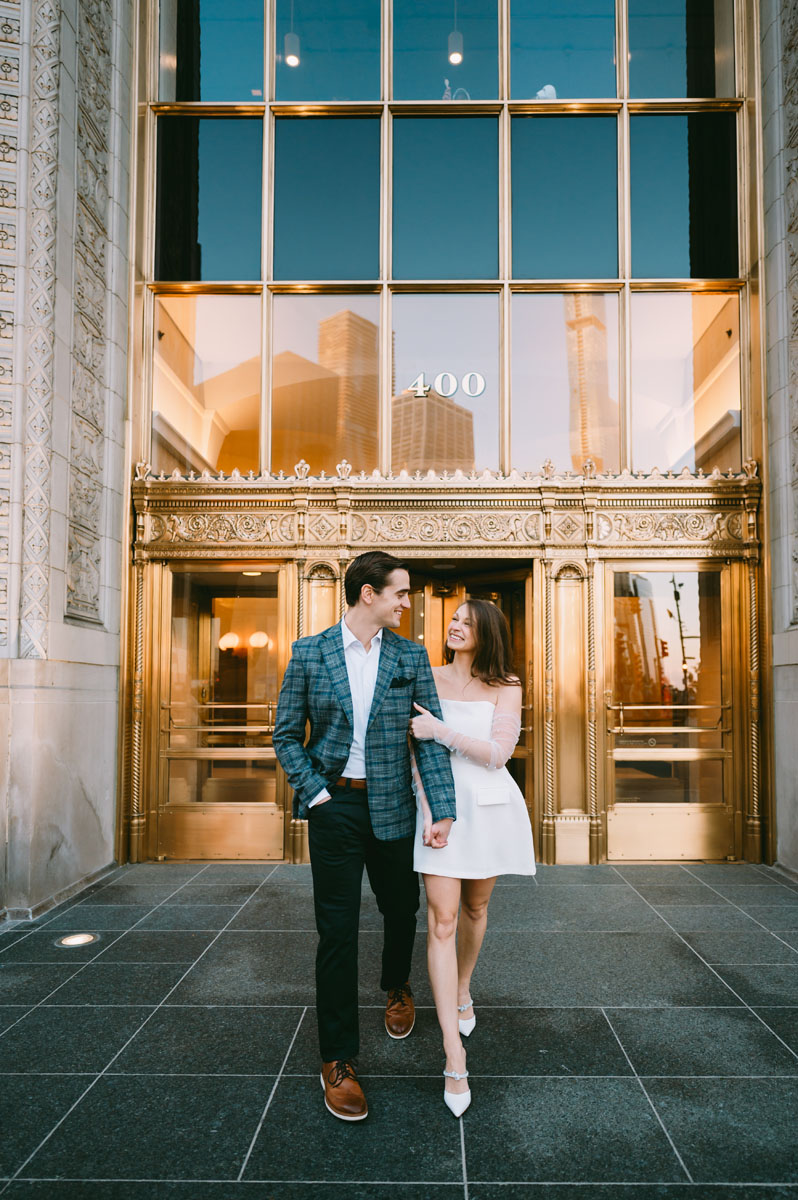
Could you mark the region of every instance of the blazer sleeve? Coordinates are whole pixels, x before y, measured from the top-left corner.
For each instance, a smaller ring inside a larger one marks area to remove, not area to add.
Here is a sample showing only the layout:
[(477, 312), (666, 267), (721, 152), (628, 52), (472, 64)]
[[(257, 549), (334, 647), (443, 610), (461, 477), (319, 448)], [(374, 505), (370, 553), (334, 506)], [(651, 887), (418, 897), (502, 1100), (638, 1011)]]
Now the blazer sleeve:
[(273, 737), (274, 750), (299, 801), (300, 816), (307, 816), (307, 803), (327, 787), (327, 782), (315, 768), (305, 745), (306, 727), (308, 717), (307, 676), (301, 654), (295, 644), (284, 677), (278, 701)]
[[(418, 769), (434, 822), (446, 819), (456, 820), (456, 804), (449, 750), (430, 739), (415, 742), (414, 748)], [(428, 657), (425, 651), (420, 649), (414, 692), (414, 700), (441, 720), (442, 714), (437, 691)]]

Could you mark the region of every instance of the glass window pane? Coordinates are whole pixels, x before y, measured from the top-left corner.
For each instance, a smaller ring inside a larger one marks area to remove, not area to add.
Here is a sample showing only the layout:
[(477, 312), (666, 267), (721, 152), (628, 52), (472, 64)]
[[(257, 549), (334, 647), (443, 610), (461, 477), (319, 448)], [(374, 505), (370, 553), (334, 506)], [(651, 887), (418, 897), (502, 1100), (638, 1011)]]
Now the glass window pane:
[(499, 306), (497, 295), (399, 295), (393, 296), (393, 327), (392, 470), (497, 470), (499, 465)]
[[(238, 572), (174, 572), (172, 578), (171, 660), (168, 722), (170, 750), (199, 751), (198, 757), (174, 759), (170, 761), (168, 803), (275, 802), (276, 763), (271, 752), (271, 726), (278, 693), (279, 618), (276, 574), (265, 572), (255, 580), (244, 577)], [(224, 754), (240, 747), (241, 760), (215, 760), (207, 753), (216, 749)]]
[(621, 753), (651, 750), (650, 760), (616, 761), (616, 799), (627, 802), (715, 803), (723, 800), (722, 761), (710, 758), (698, 762), (668, 761), (668, 749), (722, 749), (720, 728), (724, 723), (722, 684), (721, 578), (718, 571), (681, 570), (678, 564), (664, 571), (614, 572), (614, 628), (615, 704), (623, 703), (623, 733), (615, 733), (615, 748)]
[(299, 280), (370, 279), (379, 277), (380, 167), (380, 118), (278, 118), (275, 124), (274, 262), (274, 278)]
[(344, 101), (380, 99), (380, 0), (291, 0), (276, 0), (276, 99), (283, 101)]
[(739, 303), (737, 294), (666, 294), (649, 293), (632, 295), (632, 465), (635, 470), (667, 469), (711, 472), (715, 467), (741, 469)]
[(617, 221), (617, 127), (615, 117), (546, 117), (514, 117), (512, 121), (512, 161), (513, 275), (517, 278), (604, 278), (618, 276)]
[(635, 97), (727, 97), (735, 95), (734, 64), (734, 0), (647, 0), (629, 0), (629, 45), (630, 96)]
[(162, 280), (255, 280), (261, 277), (262, 120), (258, 119), (197, 118), (180, 116), (158, 118), (158, 172), (155, 263), (155, 278)]
[(700, 113), (688, 115), (631, 116), (631, 230), (633, 274), (639, 278), (734, 278), (738, 271), (737, 242), (736, 118), (734, 113)]
[(345, 458), (358, 470), (373, 471), (378, 464), (379, 297), (367, 295), (301, 296), (278, 295), (274, 298), (272, 348), (272, 471), (293, 474), (296, 463), (303, 459), (309, 463), (311, 474), (335, 474), (337, 464)]
[(168, 102), (199, 101), (259, 101), (263, 99), (263, 0), (161, 0), (160, 15), (159, 100)]
[(498, 123), (494, 117), (458, 118), (396, 118), (393, 127), (394, 180), (393, 241), (393, 269), (396, 279), (494, 279), (498, 273)]
[(243, 473), (259, 469), (259, 434), (261, 399), (261, 298), (257, 296), (157, 296), (156, 300), (153, 368), (152, 460), (155, 471), (223, 471), (229, 474), (236, 467)]
[(495, 99), (498, 94), (498, 8), (496, 0), (403, 0), (393, 8), (393, 95), (395, 99), (442, 100)]
[(615, 0), (569, 0), (565, 3), (552, 4), (550, 0), (511, 0), (511, 95), (513, 99), (556, 99), (580, 97), (614, 97), (616, 93), (615, 50)]
[(546, 459), (551, 459), (559, 469), (580, 472), (586, 459), (591, 458), (599, 471), (618, 471), (620, 462), (619, 453), (618, 294), (592, 293), (515, 294), (512, 299), (512, 465), (520, 471), (538, 470)]

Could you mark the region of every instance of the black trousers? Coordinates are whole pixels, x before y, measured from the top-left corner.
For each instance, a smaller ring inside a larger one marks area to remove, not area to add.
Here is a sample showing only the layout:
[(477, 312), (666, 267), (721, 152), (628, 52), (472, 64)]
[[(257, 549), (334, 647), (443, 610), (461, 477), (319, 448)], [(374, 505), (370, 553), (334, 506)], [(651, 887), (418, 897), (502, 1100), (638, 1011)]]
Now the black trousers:
[(358, 999), (358, 932), (363, 870), (364, 865), (385, 925), (380, 987), (385, 990), (402, 985), (409, 978), (419, 899), (419, 879), (413, 868), (413, 836), (390, 841), (377, 840), (371, 824), (366, 790), (334, 788), (330, 800), (311, 809), (308, 818), (309, 844), (314, 892), (315, 915), (319, 938), (316, 961), (316, 989), (320, 1052), (323, 1061), (354, 1058), (359, 1051)]

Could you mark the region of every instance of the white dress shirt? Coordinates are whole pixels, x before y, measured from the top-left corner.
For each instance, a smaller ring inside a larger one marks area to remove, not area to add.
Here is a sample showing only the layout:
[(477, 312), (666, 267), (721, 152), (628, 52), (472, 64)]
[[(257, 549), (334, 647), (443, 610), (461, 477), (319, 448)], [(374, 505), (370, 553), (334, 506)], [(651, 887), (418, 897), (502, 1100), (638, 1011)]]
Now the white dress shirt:
[[(342, 773), (344, 777), (366, 779), (365, 745), (366, 733), (377, 679), (382, 639), (382, 628), (372, 636), (369, 652), (349, 628), (343, 618), (341, 624), (343, 644), (353, 710), (354, 728), (349, 757)], [(329, 792), (325, 789), (310, 802), (309, 807), (329, 797)]]

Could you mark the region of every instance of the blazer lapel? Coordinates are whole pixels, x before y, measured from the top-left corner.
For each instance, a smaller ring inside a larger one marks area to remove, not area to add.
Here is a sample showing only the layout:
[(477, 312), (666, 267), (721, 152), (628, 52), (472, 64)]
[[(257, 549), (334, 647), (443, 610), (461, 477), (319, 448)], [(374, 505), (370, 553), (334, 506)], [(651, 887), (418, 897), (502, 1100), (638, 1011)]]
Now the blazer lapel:
[(353, 708), (340, 625), (336, 625), (327, 630), (321, 640), (322, 653), (333, 688), (339, 700), (350, 725), (354, 728)]
[(387, 693), (400, 653), (400, 639), (385, 628), (383, 631), (378, 673), (368, 723), (370, 727)]

